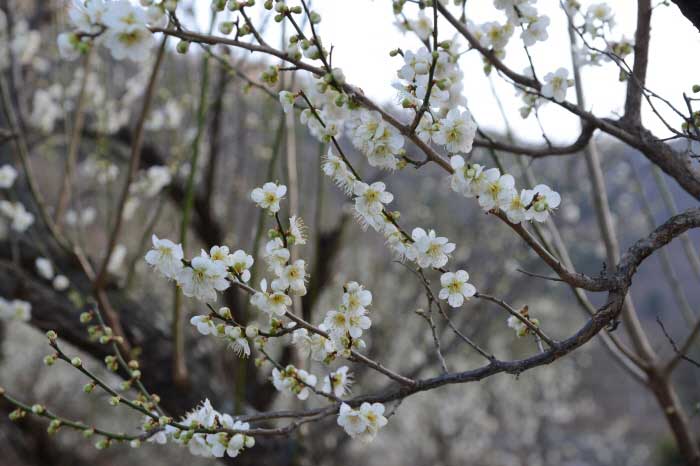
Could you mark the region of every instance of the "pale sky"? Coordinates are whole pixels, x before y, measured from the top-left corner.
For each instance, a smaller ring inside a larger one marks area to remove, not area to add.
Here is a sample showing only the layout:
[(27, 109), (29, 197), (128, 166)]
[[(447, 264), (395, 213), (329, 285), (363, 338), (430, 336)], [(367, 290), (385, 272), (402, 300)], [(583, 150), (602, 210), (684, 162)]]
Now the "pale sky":
[[(313, 0), (313, 8), (324, 18), (318, 30), (327, 47), (334, 45), (333, 64), (342, 68), (349, 82), (362, 88), (367, 95), (380, 102), (395, 102), (395, 93), (391, 85), (401, 64), (401, 57), (389, 57), (389, 51), (397, 47), (416, 50), (420, 44), (413, 34), (403, 35), (395, 26), (390, 0)], [(654, 9), (647, 86), (680, 108), (685, 108), (681, 92), (690, 93), (691, 86), (700, 81), (700, 33), (683, 17), (675, 6), (660, 6)], [(557, 0), (538, 0), (537, 10), (550, 16), (549, 40), (529, 48), (539, 77), (562, 66), (571, 69), (566, 18)], [(480, 126), (489, 129), (505, 128), (487, 79), (483, 74), (481, 58), (476, 50), (462, 56), (460, 64), (465, 74), (465, 92), (469, 107)], [(588, 108), (601, 117), (619, 115), (624, 102), (625, 84), (618, 81), (618, 69), (613, 63), (607, 63), (600, 67), (586, 67), (582, 73)], [(541, 132), (534, 117), (523, 120), (516, 111), (521, 105), (513, 89), (494, 74), (493, 80), (501, 100), (508, 111), (510, 122), (519, 138), (541, 142)], [(565, 142), (576, 138), (579, 125), (577, 119), (553, 104), (547, 104), (539, 112), (546, 132), (552, 141)], [(617, 24), (611, 37), (617, 39), (623, 35), (633, 39), (636, 17), (636, 2), (629, 0), (610, 0)], [(470, 0), (467, 5), (467, 17), (477, 23), (504, 19), (504, 13), (493, 8), (491, 0)], [(528, 65), (517, 30), (507, 49), (506, 63), (514, 70), (521, 71)], [(648, 127), (661, 137), (671, 134), (648, 110), (644, 116)], [(279, 43), (279, 24), (271, 22), (266, 33), (270, 43)], [(455, 31), (448, 24), (439, 23), (440, 38), (450, 39)], [(207, 9), (201, 9), (199, 24), (206, 24)], [(570, 101), (576, 101), (572, 87), (567, 96)], [(582, 0), (583, 8), (594, 2)]]

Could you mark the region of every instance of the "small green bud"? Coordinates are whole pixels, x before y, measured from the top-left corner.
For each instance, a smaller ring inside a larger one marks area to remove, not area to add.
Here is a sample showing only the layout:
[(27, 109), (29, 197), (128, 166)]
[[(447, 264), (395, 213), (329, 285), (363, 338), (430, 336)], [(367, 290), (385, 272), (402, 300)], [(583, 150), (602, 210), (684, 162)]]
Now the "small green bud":
[(46, 336), (50, 342), (54, 342), (58, 337), (56, 332), (52, 330), (50, 330), (46, 332)]
[(234, 27), (234, 23), (229, 21), (226, 22), (222, 22), (219, 26), (219, 31), (223, 34), (227, 35), (232, 33)]
[(82, 324), (86, 324), (90, 322), (92, 320), (93, 316), (91, 312), (84, 312), (80, 314), (80, 321)]
[(45, 408), (42, 405), (38, 404), (34, 404), (32, 407), (32, 412), (35, 414), (39, 415), (45, 412)]
[(692, 91), (693, 93), (697, 93), (700, 92), (700, 85), (698, 84), (694, 84), (692, 87)]
[(187, 53), (189, 49), (190, 43), (189, 41), (182, 40), (177, 44), (176, 48), (178, 53), (182, 54), (186, 54)]
[(53, 419), (49, 424), (47, 431), (50, 434), (55, 434), (60, 429), (61, 425), (61, 421), (57, 419)]
[(80, 367), (82, 366), (82, 362), (80, 358), (79, 357), (75, 357), (71, 359), (71, 364), (75, 367)]
[(26, 412), (20, 408), (18, 408), (14, 410), (8, 416), (11, 421), (17, 421), (23, 418), (26, 414)]
[(83, 387), (83, 392), (88, 394), (94, 391), (94, 390), (96, 386), (94, 382), (92, 382), (85, 384)]
[(57, 358), (55, 354), (51, 354), (46, 356), (43, 361), (46, 366), (51, 366), (56, 363)]
[(102, 439), (95, 444), (95, 446), (98, 450), (102, 450), (107, 448), (109, 447), (111, 442), (110, 441), (110, 440), (105, 438), (103, 439)]
[(82, 431), (84, 438), (89, 438), (94, 435), (95, 432), (94, 429), (86, 429)]
[(112, 396), (109, 401), (110, 405), (115, 406), (119, 405), (119, 404), (121, 401), (121, 397), (119, 396)]

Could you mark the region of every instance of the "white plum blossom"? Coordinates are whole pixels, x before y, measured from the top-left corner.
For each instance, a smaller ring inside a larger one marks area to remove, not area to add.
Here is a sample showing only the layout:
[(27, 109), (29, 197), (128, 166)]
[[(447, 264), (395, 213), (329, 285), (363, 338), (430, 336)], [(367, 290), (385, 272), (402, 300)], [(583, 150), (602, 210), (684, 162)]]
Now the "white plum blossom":
[(221, 262), (224, 266), (228, 267), (229, 265), (230, 249), (226, 246), (214, 246), (210, 248), (209, 253), (203, 252), (203, 255), (206, 255), (214, 261)]
[(268, 269), (278, 274), (281, 269), (285, 267), (290, 258), (290, 253), (288, 249), (284, 248), (283, 242), (281, 238), (277, 237), (267, 242), (265, 248), (263, 255), (264, 259), (268, 265)]
[(324, 393), (331, 393), (337, 397), (341, 397), (348, 393), (353, 380), (353, 377), (349, 370), (348, 366), (343, 366), (327, 375), (323, 380), (323, 385), (321, 389)]
[(510, 222), (516, 224), (520, 223), (526, 219), (526, 205), (523, 200), (527, 190), (518, 191), (517, 189), (510, 189), (502, 192), (499, 196), (499, 200), (498, 202), (501, 209), (505, 212), (507, 217)]
[(462, 306), (464, 300), (474, 296), (476, 292), (476, 288), (468, 282), (469, 278), (469, 274), (463, 270), (459, 270), (456, 272), (446, 272), (441, 275), (440, 280), (442, 288), (439, 293), (439, 298), (443, 300), (447, 300), (449, 305), (454, 308)]
[(415, 53), (409, 50), (404, 53), (404, 64), (397, 74), (399, 78), (409, 81), (414, 81), (417, 76), (428, 74), (433, 59), (431, 54), (426, 47), (422, 47)]
[(28, 322), (31, 318), (31, 303), (18, 299), (10, 301), (3, 299), (5, 298), (0, 297), (0, 320), (14, 320), (22, 322)]
[(182, 260), (184, 256), (181, 244), (176, 244), (167, 239), (160, 239), (153, 233), (152, 238), (153, 249), (147, 252), (145, 258), (146, 262), (154, 267), (167, 278), (172, 279), (182, 270), (184, 266)]
[(191, 324), (196, 327), (198, 332), (203, 335), (215, 335), (217, 332), (217, 327), (213, 320), (212, 316), (204, 315), (193, 316), (190, 320)]
[(289, 217), (289, 232), (288, 236), (292, 242), (296, 245), (305, 245), (307, 240), (306, 236), (306, 227), (301, 217), (295, 216)]
[(290, 264), (285, 266), (277, 271), (278, 275), (271, 285), (273, 289), (280, 290), (289, 290), (291, 294), (302, 296), (306, 294), (307, 290), (305, 285), (306, 275), (305, 267), (306, 265), (304, 259), (299, 259)]
[(359, 312), (364, 313), (368, 307), (372, 304), (372, 293), (362, 285), (354, 281), (346, 283), (344, 287), (345, 291), (342, 298), (342, 304), (349, 312)]
[(66, 276), (62, 275), (58, 275), (53, 279), (52, 284), (53, 288), (58, 291), (65, 291), (70, 285), (69, 279)]
[(227, 257), (226, 265), (233, 269), (234, 276), (246, 284), (250, 280), (251, 274), (250, 269), (254, 263), (254, 258), (242, 250), (236, 250), (235, 252)]
[(293, 393), (299, 400), (306, 400), (317, 383), (317, 377), (304, 370), (298, 369), (292, 365), (288, 365), (282, 371), (274, 367), (272, 374), (272, 378), (273, 384), (278, 391)]
[(294, 108), (296, 98), (296, 94), (288, 91), (281, 91), (279, 94), (279, 99), (281, 104), (283, 108), (284, 113), (287, 113)]
[(500, 51), (504, 49), (512, 35), (514, 31), (513, 25), (510, 22), (503, 25), (497, 22), (493, 21), (482, 24), (479, 28), (481, 32), (480, 41), (483, 46), (486, 47), (492, 48), (497, 51)]
[(308, 330), (304, 328), (293, 330), (292, 335), (292, 343), (299, 351), (304, 358), (310, 356), (314, 361), (323, 362), (335, 351), (335, 346), (331, 340), (323, 336), (316, 333), (309, 334)]
[(328, 311), (324, 320), (323, 325), (328, 331), (333, 339), (335, 340), (348, 335), (354, 339), (358, 339), (362, 336), (363, 330), (369, 329), (371, 325), (371, 319), (365, 314), (364, 310), (357, 310), (351, 311), (341, 307), (340, 310), (332, 310)]
[(71, 6), (68, 11), (68, 17), (74, 27), (81, 32), (96, 33), (100, 31), (99, 24), (103, 23), (103, 17), (107, 8), (107, 3), (103, 0), (88, 0), (87, 2), (80, 0), (73, 0)]
[(449, 255), (454, 251), (456, 247), (454, 243), (449, 243), (447, 238), (437, 236), (435, 230), (430, 230), (427, 232), (421, 228), (415, 228), (412, 232), (413, 243), (406, 252), (406, 257), (410, 260), (415, 261), (422, 268), (428, 267), (439, 268), (443, 267), (448, 261)]
[(396, 156), (403, 152), (404, 138), (396, 129), (384, 121), (380, 113), (375, 111), (360, 110), (353, 113), (353, 117), (348, 123), (350, 136), (354, 146), (366, 155), (371, 166), (392, 170), (397, 168), (398, 160)]
[(217, 429), (221, 428), (240, 432), (233, 434), (223, 432), (210, 434), (204, 433), (195, 433), (187, 436), (187, 431), (182, 431), (169, 425), (164, 428), (165, 437), (156, 442), (171, 440), (175, 443), (187, 446), (191, 454), (207, 458), (220, 458), (226, 455), (233, 457), (237, 457), (244, 448), (252, 448), (255, 444), (255, 438), (244, 433), (251, 429), (248, 423), (236, 421), (228, 414), (217, 412), (207, 398), (201, 405), (181, 419), (179, 423), (194, 431), (194, 429)]
[(486, 170), (486, 181), (483, 190), (479, 196), (478, 201), (481, 207), (486, 211), (501, 207), (498, 200), (501, 200), (501, 194), (514, 189), (514, 178), (508, 174), (500, 175), (500, 171), (497, 169)]
[(528, 47), (534, 45), (537, 41), (545, 42), (548, 38), (547, 27), (549, 26), (550, 20), (548, 16), (545, 15), (537, 17), (534, 21), (529, 22), (525, 30), (522, 31), (521, 35), (524, 45)]
[(34, 216), (31, 212), (27, 211), (23, 204), (19, 202), (13, 202), (2, 200), (0, 203), (0, 213), (6, 217), (11, 221), (11, 228), (18, 233), (24, 233), (34, 222)]
[(450, 163), (454, 172), (451, 177), (451, 187), (453, 191), (460, 193), (466, 197), (475, 197), (480, 193), (481, 179), (484, 167), (478, 164), (466, 164), (464, 158), (458, 154), (450, 158)]
[[(486, 169), (482, 166), (477, 164), (466, 164), (463, 157), (457, 155), (450, 158), (450, 162), (453, 172), (450, 178), (452, 190), (468, 197), (477, 197), (480, 205), (486, 212), (496, 209), (504, 212), (511, 223), (517, 224), (523, 221), (533, 221), (544, 222), (552, 210), (557, 208), (562, 200), (558, 194), (545, 185), (538, 185), (531, 190), (525, 189), (518, 191), (515, 186), (514, 178), (509, 174), (502, 174), (498, 168)], [(409, 249), (408, 258), (412, 260), (417, 256), (414, 244)]]
[(418, 17), (414, 20), (409, 21), (409, 25), (412, 31), (415, 32), (418, 37), (423, 40), (427, 40), (430, 36), (432, 32), (432, 19), (425, 15), (424, 11), (422, 9), (417, 16)]
[(150, 49), (153, 44), (153, 36), (147, 27), (148, 17), (145, 10), (132, 4), (127, 0), (117, 0), (107, 3), (107, 9), (103, 16), (103, 21), (107, 29), (104, 44), (110, 51), (114, 60), (122, 60), (127, 58), (137, 62), (145, 61), (148, 57)]
[(7, 189), (12, 187), (17, 177), (17, 172), (13, 166), (7, 164), (0, 167), (0, 189)]
[(439, 121), (439, 129), (433, 136), (433, 141), (437, 144), (444, 145), (449, 153), (456, 153), (460, 152), (467, 153), (471, 151), (474, 138), (476, 134), (477, 127), (468, 109), (461, 112), (456, 108), (449, 111), (445, 117)]
[(338, 425), (342, 427), (349, 436), (354, 437), (365, 431), (367, 428), (368, 422), (361, 414), (359, 410), (353, 410), (348, 404), (344, 403), (340, 407), (337, 421)]
[(569, 86), (568, 75), (568, 70), (562, 67), (553, 72), (547, 73), (544, 77), (545, 84), (542, 87), (541, 92), (544, 97), (553, 99), (558, 102), (563, 102), (566, 97), (567, 90)]
[(433, 116), (427, 113), (424, 113), (416, 128), (416, 134), (422, 141), (427, 143), (431, 141), (434, 137), (434, 136), (440, 128), (440, 125), (433, 118)]
[(132, 194), (139, 194), (147, 198), (152, 198), (162, 191), (162, 189), (169, 185), (173, 179), (169, 168), (165, 166), (151, 166), (146, 170), (144, 174), (137, 182), (132, 185)]
[[(512, 314), (507, 320), (507, 325), (515, 331), (517, 337), (524, 337), (531, 331), (529, 327), (519, 318)], [(523, 318), (526, 319), (536, 327), (539, 327), (540, 323), (538, 319), (529, 317), (529, 315), (521, 311), (520, 313)]]
[(236, 355), (241, 356), (248, 357), (251, 353), (249, 344), (241, 327), (235, 326), (227, 325), (224, 330), (225, 337), (228, 341), (230, 346)]
[(354, 193), (357, 197), (355, 199), (355, 209), (362, 221), (376, 230), (379, 230), (384, 222), (384, 205), (393, 201), (393, 195), (387, 191), (384, 182), (376, 182), (369, 185), (360, 181), (355, 181), (353, 189)]
[(176, 280), (184, 295), (188, 297), (192, 297), (201, 301), (212, 301), (216, 299), (217, 291), (222, 291), (228, 288), (230, 285), (226, 279), (227, 273), (225, 266), (221, 263), (204, 256), (200, 256), (194, 258), (191, 262), (191, 266), (182, 268), (177, 274)]
[(260, 284), (261, 291), (255, 293), (250, 300), (251, 304), (260, 310), (270, 315), (283, 316), (287, 312), (287, 308), (292, 305), (292, 301), (290, 297), (284, 293), (284, 290), (276, 289), (271, 289), (269, 293), (267, 290), (267, 280), (263, 279)]
[(585, 26), (584, 24), (585, 31), (595, 35), (600, 34), (599, 29), (605, 26), (612, 29), (615, 25), (614, 14), (611, 7), (605, 3), (597, 3), (595, 4), (591, 4), (588, 8), (585, 15)]
[(55, 274), (53, 266), (50, 260), (44, 257), (40, 257), (35, 260), (35, 266), (40, 276), (46, 280), (52, 280)]
[(255, 188), (251, 193), (251, 199), (260, 207), (267, 210), (272, 213), (277, 213), (280, 209), (280, 202), (287, 192), (287, 186), (271, 182), (267, 182), (260, 188)]
[(530, 3), (534, 3), (534, 0), (494, 0), (494, 7), (505, 12), (509, 22), (517, 25), (524, 21), (529, 17), (536, 16), (537, 13), (535, 7)]
[(329, 148), (327, 153), (324, 157), (322, 168), (325, 174), (331, 178), (340, 188), (348, 194), (352, 193), (353, 188), (356, 178), (342, 158), (334, 154), (332, 148)]
[(373, 403), (363, 402), (359, 409), (354, 409), (345, 403), (341, 404), (337, 421), (338, 425), (342, 427), (348, 435), (354, 438), (356, 437), (364, 442), (368, 442), (372, 441), (380, 429), (385, 426), (388, 422), (387, 418), (383, 416), (385, 409), (381, 403)]
[(525, 216), (526, 220), (534, 220), (538, 222), (544, 222), (547, 218), (550, 212), (558, 207), (561, 201), (561, 197), (557, 192), (553, 191), (546, 185), (541, 184), (536, 186), (531, 190), (527, 190), (522, 196), (523, 203), (528, 207)]

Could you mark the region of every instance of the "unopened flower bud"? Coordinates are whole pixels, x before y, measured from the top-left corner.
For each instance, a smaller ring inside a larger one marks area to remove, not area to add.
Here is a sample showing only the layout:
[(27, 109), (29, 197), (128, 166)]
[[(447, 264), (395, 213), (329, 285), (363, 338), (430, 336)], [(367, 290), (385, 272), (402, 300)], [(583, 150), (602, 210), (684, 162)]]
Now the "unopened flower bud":
[(182, 40), (177, 44), (176, 48), (178, 53), (182, 54), (186, 54), (187, 53), (189, 49), (190, 43), (189, 41)]
[(252, 339), (256, 337), (259, 333), (259, 328), (255, 325), (248, 325), (245, 330), (245, 334), (247, 338)]

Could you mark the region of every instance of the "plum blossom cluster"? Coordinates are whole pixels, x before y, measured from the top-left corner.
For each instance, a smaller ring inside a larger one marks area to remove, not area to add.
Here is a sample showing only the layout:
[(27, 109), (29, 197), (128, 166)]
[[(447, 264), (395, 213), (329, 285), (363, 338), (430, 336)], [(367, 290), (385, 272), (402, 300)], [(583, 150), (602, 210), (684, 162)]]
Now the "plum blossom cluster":
[(228, 246), (213, 246), (208, 253), (204, 251), (190, 261), (185, 261), (182, 246), (167, 239), (161, 239), (153, 234), (152, 239), (153, 248), (145, 255), (145, 260), (168, 279), (174, 280), (185, 296), (194, 298), (204, 302), (217, 300), (217, 293), (225, 290), (230, 287), (230, 281), (247, 282), (251, 275), (249, 270), (253, 263), (253, 258), (240, 249), (231, 254)]
[(361, 339), (364, 330), (370, 329), (371, 323), (368, 308), (372, 302), (372, 293), (357, 282), (350, 282), (345, 284), (341, 302), (337, 309), (327, 311), (325, 318), (319, 328), (328, 334), (335, 350), (343, 356), (348, 356), (351, 349), (361, 349), (365, 347), (365, 342)]
[[(210, 315), (197, 315), (190, 318), (190, 323), (197, 328), (198, 332), (203, 335), (212, 335), (218, 337), (227, 342), (229, 347), (233, 350), (235, 354), (242, 357), (246, 357), (250, 356), (251, 352), (248, 338), (255, 338), (258, 334), (258, 328), (252, 325), (248, 327), (244, 328), (238, 325), (232, 325), (217, 321)], [(225, 321), (231, 321), (232, 317), (231, 310), (227, 307), (222, 307), (217, 312), (218, 316)]]
[(317, 383), (317, 377), (302, 369), (298, 369), (291, 364), (282, 369), (274, 368), (272, 372), (272, 382), (274, 386), (278, 391), (290, 393), (294, 395), (300, 400), (306, 400), (315, 388)]
[(444, 147), (451, 153), (470, 151), (476, 130), (476, 126), (468, 110), (459, 108), (466, 106), (466, 100), (463, 95), (463, 74), (458, 63), (459, 53), (456, 41), (445, 41), (440, 43), (437, 51), (431, 52), (424, 47), (415, 52), (409, 50), (402, 53), (404, 63), (397, 73), (400, 80), (392, 84), (398, 91), (398, 100), (404, 108), (428, 110), (423, 113), (416, 129), (417, 135), (426, 143), (431, 141)]
[[(577, 0), (566, 0), (565, 5), (567, 13), (578, 30), (585, 39), (586, 43), (575, 49), (575, 56), (579, 65), (593, 65), (598, 66), (606, 62), (612, 61), (611, 53), (621, 60), (634, 52), (634, 42), (623, 35), (618, 39), (611, 37), (616, 24), (614, 12), (610, 6), (604, 2), (592, 3), (585, 10)], [(620, 79), (626, 79), (626, 74), (622, 73)]]
[[(34, 222), (34, 216), (31, 212), (27, 211), (23, 204), (19, 202), (13, 202), (6, 200), (0, 200), (0, 238), (6, 234), (8, 227), (18, 233), (22, 233), (28, 229)], [(18, 175), (16, 169), (10, 165), (4, 165), (0, 167), (0, 190), (11, 189)]]
[(519, 313), (521, 317), (520, 319), (515, 315), (511, 315), (507, 320), (507, 324), (509, 328), (513, 329), (517, 337), (523, 337), (527, 335), (531, 332), (530, 326), (529, 326), (524, 322), (526, 321), (530, 322), (531, 325), (535, 327), (539, 327), (540, 323), (539, 319), (530, 317), (528, 309), (526, 305)]
[(5, 321), (14, 320), (22, 322), (28, 322), (31, 318), (31, 303), (17, 299), (10, 301), (0, 297), (0, 321)]
[[(143, 427), (146, 432), (156, 431), (149, 438), (150, 442), (164, 444), (170, 441), (180, 445), (187, 446), (192, 455), (208, 458), (236, 457), (246, 448), (252, 448), (255, 444), (255, 438), (244, 433), (250, 429), (250, 424), (234, 420), (229, 414), (221, 413), (214, 409), (207, 398), (202, 404), (182, 418), (179, 424), (187, 426), (190, 430), (181, 430), (169, 424), (162, 426), (151, 417), (147, 417)], [(194, 431), (198, 429), (219, 430), (225, 429), (238, 432), (233, 434), (225, 432), (209, 433), (199, 433)]]
[(321, 389), (322, 392), (332, 394), (337, 397), (341, 397), (349, 393), (353, 380), (353, 375), (349, 371), (348, 366), (341, 366), (336, 370), (328, 374), (328, 376), (323, 379), (323, 385)]
[[(321, 80), (314, 85), (307, 86), (303, 93), (304, 97), (308, 100), (307, 105), (300, 113), (300, 121), (308, 127), (311, 134), (321, 141), (327, 142), (334, 138), (339, 138), (346, 132), (354, 147), (365, 155), (370, 165), (375, 167), (393, 170), (399, 167), (400, 158), (404, 152), (405, 140), (398, 130), (385, 121), (379, 112), (351, 106), (345, 94)], [(283, 90), (278, 97), (285, 111), (290, 111), (299, 95)], [(334, 84), (338, 81), (331, 79)]]
[(344, 402), (340, 408), (337, 420), (338, 425), (342, 427), (347, 434), (364, 442), (368, 442), (372, 441), (380, 429), (388, 423), (388, 419), (384, 416), (385, 408), (381, 403), (372, 403), (364, 402), (358, 409), (354, 409)]
[(552, 211), (558, 207), (561, 201), (560, 195), (545, 185), (541, 184), (536, 186), (532, 189), (525, 189), (518, 191), (515, 187), (514, 178), (509, 174), (502, 174), (498, 168), (487, 168), (478, 164), (466, 163), (463, 157), (456, 155), (451, 158), (451, 165), (454, 171), (451, 177), (451, 188), (466, 197), (471, 198), (477, 198), (480, 206), (486, 211), (501, 211), (506, 214), (509, 221), (516, 224), (525, 221), (531, 221), (544, 222)]
[(56, 273), (52, 263), (48, 258), (40, 257), (35, 260), (35, 265), (37, 272), (41, 278), (51, 282), (54, 289), (58, 291), (65, 291), (70, 285), (69, 279), (64, 275)]
[(13, 166), (9, 165), (0, 166), (0, 189), (8, 189), (12, 187), (18, 175), (16, 170)]
[(126, 0), (73, 0), (67, 15), (74, 30), (59, 34), (57, 41), (59, 50), (63, 58), (70, 60), (76, 59), (90, 48), (93, 42), (102, 44), (108, 49), (115, 60), (129, 59), (138, 62), (146, 60), (153, 43), (153, 36), (148, 26), (164, 26), (168, 20), (166, 13), (167, 1), (152, 2), (145, 8)]
[[(4, 226), (9, 225), (12, 230), (18, 233), (23, 233), (30, 227), (33, 225), (35, 218), (33, 214), (27, 210), (21, 202), (13, 202), (5, 200), (0, 200), (0, 225)], [(5, 228), (0, 228), (1, 230)]]

